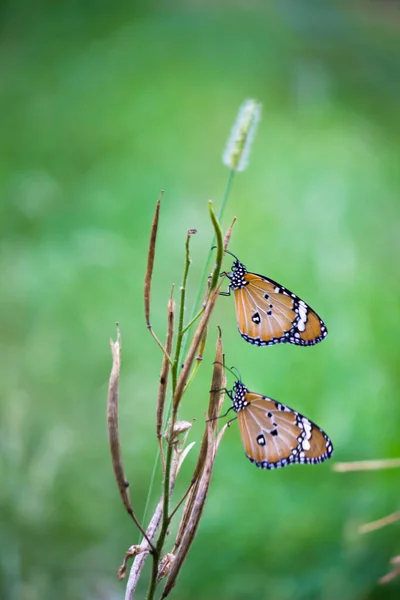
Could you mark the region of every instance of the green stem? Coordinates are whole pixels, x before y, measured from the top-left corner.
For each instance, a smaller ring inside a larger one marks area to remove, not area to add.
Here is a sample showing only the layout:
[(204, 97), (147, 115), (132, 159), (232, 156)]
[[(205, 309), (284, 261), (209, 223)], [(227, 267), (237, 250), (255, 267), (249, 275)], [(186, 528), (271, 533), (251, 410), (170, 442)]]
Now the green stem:
[(204, 310), (204, 307), (202, 307), (190, 322), (186, 325), (182, 331), (182, 334), (185, 334), (187, 330), (191, 327), (202, 314)]
[(152, 572), (149, 587), (146, 598), (146, 600), (153, 600), (156, 589), (158, 572), (159, 558), (160, 556), (157, 550), (153, 553), (153, 555)]
[[(206, 261), (204, 265), (203, 271), (199, 281), (200, 281), (195, 299), (192, 310), (191, 316), (191, 320), (193, 320), (199, 305), (201, 294), (202, 294), (204, 281), (206, 280), (208, 270), (211, 256), (212, 248), (215, 245), (216, 239), (215, 233), (214, 233)], [(221, 225), (223, 215), (227, 202), (231, 188), (235, 172), (234, 170), (230, 170), (224, 194), (222, 201), (220, 210), (218, 216), (218, 220)], [(187, 335), (183, 344), (182, 353), (184, 354), (186, 349), (187, 339)]]

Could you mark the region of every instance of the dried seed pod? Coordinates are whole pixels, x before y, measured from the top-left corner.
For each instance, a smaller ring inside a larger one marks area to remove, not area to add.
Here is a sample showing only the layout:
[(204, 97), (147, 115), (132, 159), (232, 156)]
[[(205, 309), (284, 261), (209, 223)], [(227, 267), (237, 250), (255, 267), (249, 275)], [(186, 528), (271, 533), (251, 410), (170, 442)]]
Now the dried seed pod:
[(175, 559), (175, 555), (172, 553), (167, 553), (163, 558), (160, 563), (159, 566), (157, 578), (157, 582), (161, 581), (164, 578), (169, 574), (173, 563)]

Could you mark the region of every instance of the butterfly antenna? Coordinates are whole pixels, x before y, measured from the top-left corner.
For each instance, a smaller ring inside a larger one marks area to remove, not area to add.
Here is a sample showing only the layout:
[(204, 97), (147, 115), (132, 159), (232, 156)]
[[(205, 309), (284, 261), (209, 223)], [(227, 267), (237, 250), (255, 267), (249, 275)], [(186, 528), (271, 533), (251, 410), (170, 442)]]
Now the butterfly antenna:
[[(230, 251), (226, 250), (224, 250), (224, 252), (230, 255), (235, 258), (238, 262), (240, 262), (237, 256)], [(217, 246), (215, 245), (213, 246), (212, 246), (211, 250), (213, 250), (217, 248)]]
[(225, 249), (225, 253), (229, 254), (230, 255), (235, 258), (236, 261), (240, 262), (240, 261), (237, 256), (230, 251), (226, 250)]
[[(242, 379), (239, 371), (236, 366), (232, 366), (230, 370), (230, 372), (234, 374), (234, 375), (238, 381), (242, 381)], [(236, 371), (237, 375), (235, 373)]]

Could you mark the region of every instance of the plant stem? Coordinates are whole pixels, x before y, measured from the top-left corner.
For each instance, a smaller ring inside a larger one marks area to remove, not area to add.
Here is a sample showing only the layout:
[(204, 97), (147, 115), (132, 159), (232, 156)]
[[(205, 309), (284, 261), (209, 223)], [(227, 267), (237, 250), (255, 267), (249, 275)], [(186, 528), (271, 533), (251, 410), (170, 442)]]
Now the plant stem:
[(152, 571), (149, 588), (147, 593), (146, 600), (153, 600), (156, 588), (157, 582), (158, 569), (159, 561), (159, 554), (157, 551), (152, 554), (153, 559), (152, 566)]
[[(147, 597), (147, 600), (152, 600), (156, 589), (159, 560), (167, 533), (169, 522), (169, 497), (171, 470), (171, 465), (173, 453), (173, 444), (169, 439), (167, 447), (167, 451), (165, 461), (165, 468), (163, 492), (163, 503), (162, 522), (156, 548), (153, 557), (153, 566), (151, 579)], [(172, 395), (174, 395), (177, 383), (179, 362), (183, 336), (183, 326), (185, 310), (186, 288), (189, 269), (191, 261), (189, 251), (189, 244), (191, 235), (189, 232), (186, 239), (185, 249), (186, 253), (184, 270), (182, 283), (180, 291), (180, 304), (178, 321), (177, 340), (174, 359), (171, 371), (172, 381)], [(177, 415), (177, 406), (172, 410), (172, 417), (170, 425), (170, 432), (172, 432), (174, 427)], [(157, 456), (155, 467), (158, 461), (158, 454)]]

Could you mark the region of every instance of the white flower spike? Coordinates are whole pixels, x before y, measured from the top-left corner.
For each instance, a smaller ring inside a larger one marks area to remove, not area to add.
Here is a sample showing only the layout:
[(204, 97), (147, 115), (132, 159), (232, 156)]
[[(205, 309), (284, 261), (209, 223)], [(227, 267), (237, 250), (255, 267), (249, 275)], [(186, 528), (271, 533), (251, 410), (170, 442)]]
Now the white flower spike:
[(261, 114), (261, 104), (253, 99), (247, 99), (240, 108), (225, 149), (223, 156), (223, 162), (231, 171), (243, 171), (247, 166), (252, 144)]

